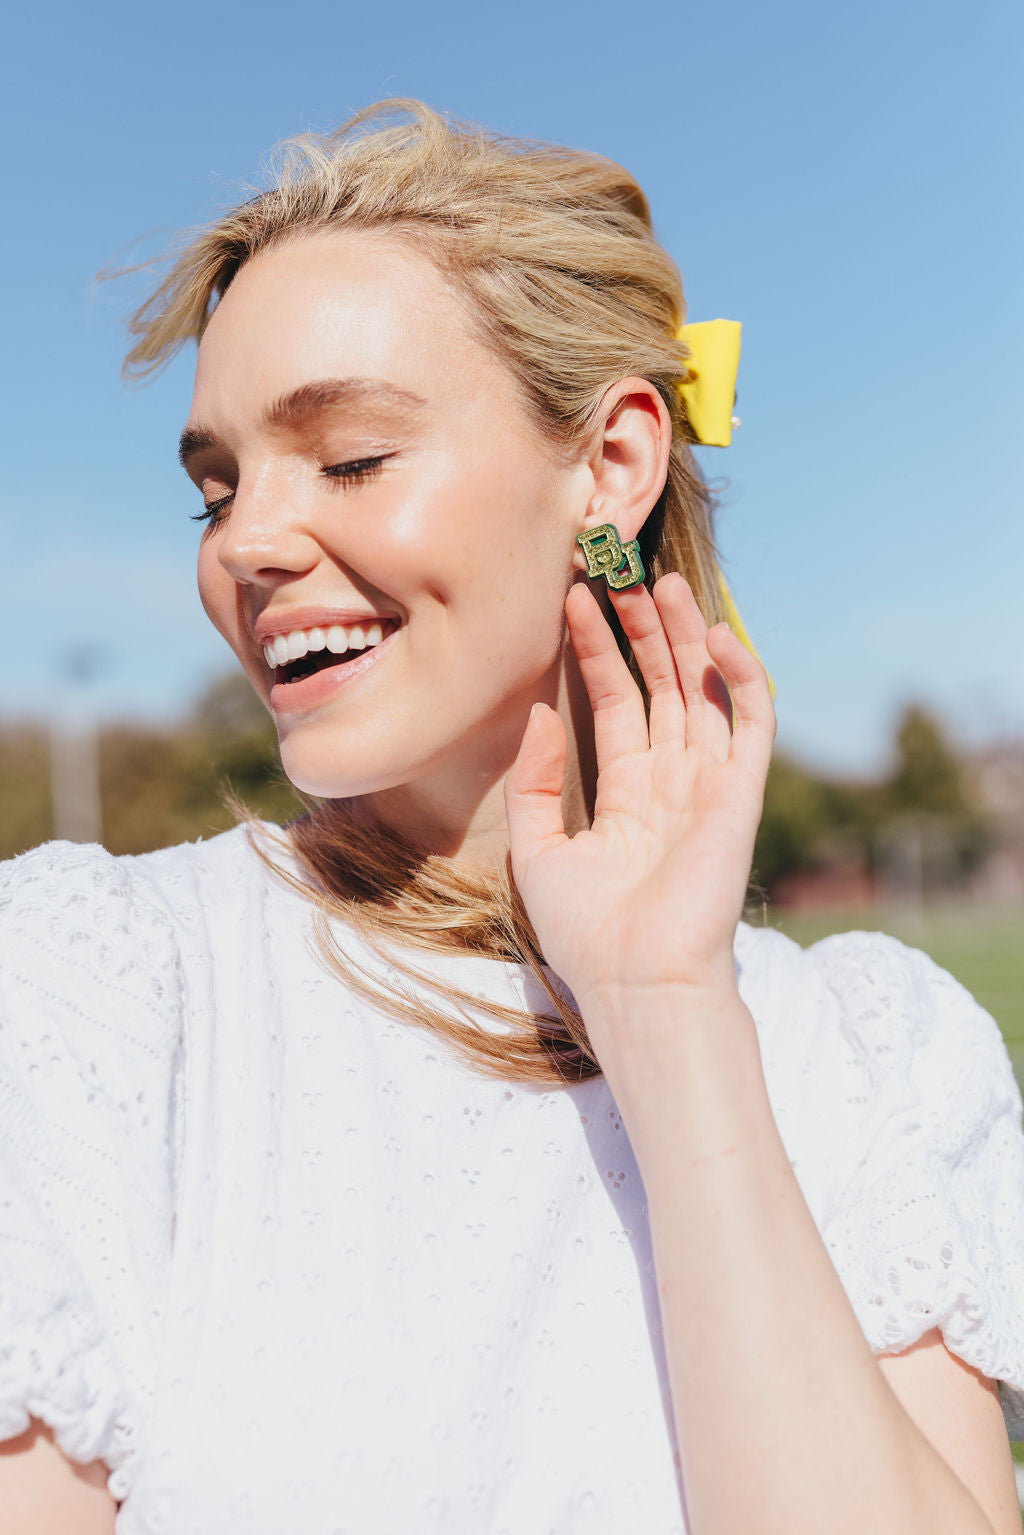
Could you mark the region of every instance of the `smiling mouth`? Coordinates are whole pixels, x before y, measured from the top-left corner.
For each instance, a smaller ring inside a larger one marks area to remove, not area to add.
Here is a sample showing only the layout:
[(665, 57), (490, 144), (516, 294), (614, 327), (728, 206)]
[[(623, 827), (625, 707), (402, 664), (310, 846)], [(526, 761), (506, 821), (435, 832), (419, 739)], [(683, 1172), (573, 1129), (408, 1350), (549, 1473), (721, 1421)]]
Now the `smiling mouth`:
[(275, 685), (287, 685), (299, 682), (321, 671), (343, 668), (375, 648), (401, 626), (399, 620), (381, 620), (369, 626), (331, 626), (325, 629), (299, 630), (277, 636), (262, 647), (266, 663), (272, 672)]
[(337, 655), (327, 651), (307, 655), (296, 661), (287, 663), (275, 669), (275, 684), (287, 684), (299, 681), (315, 673), (344, 665), (365, 652), (351, 649)]

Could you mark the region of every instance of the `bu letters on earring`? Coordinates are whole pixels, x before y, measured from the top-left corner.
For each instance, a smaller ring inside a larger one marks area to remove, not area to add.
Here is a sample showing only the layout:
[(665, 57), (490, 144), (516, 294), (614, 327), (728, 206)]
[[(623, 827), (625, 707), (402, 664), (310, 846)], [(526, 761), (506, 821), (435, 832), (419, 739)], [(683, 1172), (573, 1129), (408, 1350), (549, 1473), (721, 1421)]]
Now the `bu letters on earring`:
[(615, 525), (605, 523), (577, 535), (576, 540), (583, 550), (586, 558), (588, 575), (595, 578), (603, 575), (609, 588), (620, 590), (642, 582), (645, 574), (641, 559), (637, 539), (622, 543)]

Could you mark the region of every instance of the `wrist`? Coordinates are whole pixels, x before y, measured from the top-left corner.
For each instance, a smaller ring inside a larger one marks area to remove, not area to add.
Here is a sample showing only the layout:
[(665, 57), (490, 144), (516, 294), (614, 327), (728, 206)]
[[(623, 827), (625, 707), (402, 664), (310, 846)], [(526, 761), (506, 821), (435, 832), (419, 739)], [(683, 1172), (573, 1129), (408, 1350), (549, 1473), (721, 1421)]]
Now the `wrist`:
[(721, 966), (696, 978), (655, 981), (640, 978), (593, 984), (573, 993), (585, 1022), (601, 1032), (666, 1029), (673, 1033), (680, 1029), (714, 1027), (717, 1019), (724, 1027), (741, 1014), (751, 1017), (739, 993), (735, 968), (730, 955), (728, 968)]
[(580, 1006), (581, 1015), (604, 1072), (622, 1108), (621, 1094), (645, 1099), (678, 1092), (679, 1078), (691, 1078), (734, 1060), (737, 1051), (760, 1056), (754, 1019), (743, 1001), (734, 980), (711, 989), (682, 986), (622, 986), (589, 993)]
[(669, 1190), (677, 1187), (680, 1168), (724, 1154), (732, 1155), (740, 1146), (765, 1146), (777, 1133), (769, 1101), (755, 1020), (735, 989), (731, 994), (722, 993), (679, 996), (670, 1010), (664, 997), (657, 1006), (637, 1007), (625, 1027), (617, 1015), (583, 1016), (607, 1083), (622, 1116), (651, 1198), (657, 1197), (665, 1174)]

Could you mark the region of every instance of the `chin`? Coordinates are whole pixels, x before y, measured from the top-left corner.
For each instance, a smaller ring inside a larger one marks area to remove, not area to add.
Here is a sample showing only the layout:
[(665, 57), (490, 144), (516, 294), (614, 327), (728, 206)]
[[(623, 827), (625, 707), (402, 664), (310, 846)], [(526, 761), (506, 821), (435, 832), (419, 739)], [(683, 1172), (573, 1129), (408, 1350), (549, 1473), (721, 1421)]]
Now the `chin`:
[(281, 741), (281, 760), (286, 777), (299, 792), (321, 799), (339, 799), (356, 797), (389, 788), (408, 781), (413, 774), (412, 766), (386, 769), (370, 760), (358, 764), (344, 762), (344, 754), (322, 742), (318, 743), (291, 741), (287, 738)]

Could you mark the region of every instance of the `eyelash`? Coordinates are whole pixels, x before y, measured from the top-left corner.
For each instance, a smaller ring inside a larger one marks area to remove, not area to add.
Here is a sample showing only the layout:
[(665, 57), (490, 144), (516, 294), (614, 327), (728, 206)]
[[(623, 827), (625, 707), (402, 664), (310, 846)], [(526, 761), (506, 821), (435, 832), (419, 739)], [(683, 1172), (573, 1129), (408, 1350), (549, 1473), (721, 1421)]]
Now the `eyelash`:
[[(385, 454), (325, 467), (321, 472), (333, 484), (339, 484), (346, 488), (352, 488), (376, 478), (382, 470), (383, 464), (390, 454)], [(205, 522), (210, 526), (216, 526), (221, 519), (221, 515), (233, 498), (233, 493), (205, 506), (202, 512), (190, 514), (192, 520)]]

